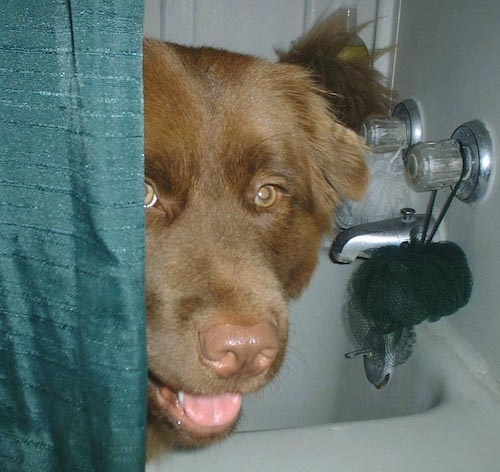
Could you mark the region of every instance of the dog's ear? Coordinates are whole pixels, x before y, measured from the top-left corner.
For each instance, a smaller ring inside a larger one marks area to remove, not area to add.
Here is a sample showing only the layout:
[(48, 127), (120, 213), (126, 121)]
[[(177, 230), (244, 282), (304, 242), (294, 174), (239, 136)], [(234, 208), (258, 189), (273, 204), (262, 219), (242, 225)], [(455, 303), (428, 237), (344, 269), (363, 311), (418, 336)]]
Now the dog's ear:
[(365, 54), (346, 54), (346, 49), (352, 42), (355, 36), (370, 23), (366, 23), (354, 30), (346, 31), (345, 10), (340, 9), (328, 15), (321, 15), (310, 29), (291, 44), (288, 50), (276, 50), (279, 57), (280, 62), (299, 65), (311, 72), (317, 83), (331, 92), (325, 96), (335, 111), (340, 122), (352, 129), (358, 131), (365, 120), (371, 116), (383, 116), (390, 114), (391, 106), (395, 94), (387, 84), (383, 75), (372, 66), (375, 60), (393, 49), (389, 48)]
[[(302, 69), (301, 73), (296, 70), (294, 76), (297, 81), (289, 80), (287, 85), (299, 87), (289, 97), (293, 102), (299, 122), (299, 126), (305, 134), (305, 141), (307, 157), (310, 161), (312, 192), (315, 213), (327, 231), (331, 226), (334, 209), (345, 199), (360, 200), (364, 197), (369, 182), (369, 172), (365, 159), (366, 147), (362, 140), (356, 133), (339, 122), (330, 110), (328, 101), (325, 97), (325, 91), (317, 86), (306, 71)], [(288, 65), (284, 67), (296, 67)]]
[(318, 137), (311, 137), (311, 144), (316, 152), (314, 156), (315, 164), (319, 166), (324, 178), (332, 190), (342, 199), (361, 200), (365, 194), (369, 179), (369, 174), (365, 158), (367, 148), (359, 136), (350, 129), (337, 122), (331, 116), (331, 121), (323, 131), (326, 135), (318, 142)]
[(330, 117), (330, 123), (324, 123), (323, 128), (314, 135), (310, 135), (310, 141), (312, 164), (312, 182), (315, 201), (316, 211), (325, 224), (331, 226), (335, 208), (345, 199), (360, 201), (365, 195), (369, 180), (369, 173), (365, 158), (366, 149), (364, 144), (355, 132), (334, 121), (333, 117)]

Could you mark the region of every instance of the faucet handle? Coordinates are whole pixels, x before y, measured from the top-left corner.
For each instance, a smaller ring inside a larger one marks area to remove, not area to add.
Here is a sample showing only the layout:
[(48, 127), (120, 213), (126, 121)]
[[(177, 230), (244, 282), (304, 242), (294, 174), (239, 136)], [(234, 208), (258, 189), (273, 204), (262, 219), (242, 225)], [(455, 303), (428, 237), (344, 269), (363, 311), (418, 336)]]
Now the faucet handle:
[(378, 154), (398, 151), (400, 149), (405, 153), (407, 149), (416, 143), (422, 141), (422, 122), (420, 110), (416, 101), (412, 99), (406, 99), (396, 105), (391, 117), (373, 117), (366, 120), (363, 124), (360, 130), (360, 134), (364, 139), (366, 144), (371, 147), (373, 153)]
[(444, 140), (437, 142), (421, 142), (414, 145), (409, 151), (406, 158), (406, 168), (410, 181), (418, 191), (427, 191), (436, 190), (454, 184), (460, 180), (463, 169), (463, 161), (460, 143), (456, 140)]
[(364, 140), (370, 147), (372, 152), (376, 154), (380, 154), (397, 151), (400, 148), (407, 148), (409, 143), (408, 140), (408, 131), (406, 121), (398, 117), (391, 116), (389, 117), (372, 117), (366, 120), (362, 125), (360, 129), (360, 134)]
[(456, 129), (450, 139), (434, 142), (420, 142), (414, 145), (409, 149), (405, 158), (406, 172), (413, 187), (418, 191), (424, 191), (437, 190), (446, 186), (458, 183), (456, 196), (461, 200), (467, 203), (479, 202), (488, 193), (492, 164), (494, 157), (491, 138), (488, 129), (480, 120), (474, 120), (463, 124)]

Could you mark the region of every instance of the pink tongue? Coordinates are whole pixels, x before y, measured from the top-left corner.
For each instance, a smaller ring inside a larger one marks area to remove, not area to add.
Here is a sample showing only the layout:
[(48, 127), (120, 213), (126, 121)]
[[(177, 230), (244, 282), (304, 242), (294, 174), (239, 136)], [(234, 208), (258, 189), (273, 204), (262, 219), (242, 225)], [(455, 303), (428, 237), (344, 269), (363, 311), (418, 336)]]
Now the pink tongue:
[(208, 427), (224, 425), (233, 422), (238, 415), (242, 404), (242, 394), (227, 394), (214, 396), (196, 396), (185, 394), (184, 403), (184, 411), (188, 418), (199, 425)]

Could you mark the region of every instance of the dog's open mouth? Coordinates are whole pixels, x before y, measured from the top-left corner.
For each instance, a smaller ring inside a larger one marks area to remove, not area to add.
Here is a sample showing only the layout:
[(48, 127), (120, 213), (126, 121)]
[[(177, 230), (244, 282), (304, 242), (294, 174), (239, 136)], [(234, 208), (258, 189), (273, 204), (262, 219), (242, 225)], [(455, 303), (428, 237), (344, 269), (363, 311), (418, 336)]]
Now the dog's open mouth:
[(230, 431), (239, 417), (242, 403), (242, 393), (225, 393), (214, 395), (199, 395), (188, 393), (182, 391), (176, 392), (164, 384), (156, 382), (151, 382), (154, 392), (154, 402), (162, 409), (164, 414), (176, 429), (181, 429), (190, 436), (201, 439), (220, 435)]

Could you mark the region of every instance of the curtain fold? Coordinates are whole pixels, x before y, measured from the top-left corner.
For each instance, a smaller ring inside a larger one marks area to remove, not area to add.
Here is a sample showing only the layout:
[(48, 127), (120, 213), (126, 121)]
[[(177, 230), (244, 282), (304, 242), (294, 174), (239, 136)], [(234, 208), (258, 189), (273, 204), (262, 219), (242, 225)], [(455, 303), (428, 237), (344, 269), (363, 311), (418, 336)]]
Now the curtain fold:
[(0, 471), (144, 471), (145, 448), (147, 371), (145, 329), (144, 268), (142, 45), (143, 1), (132, 0), (3, 0), (0, 4), (0, 450)]

